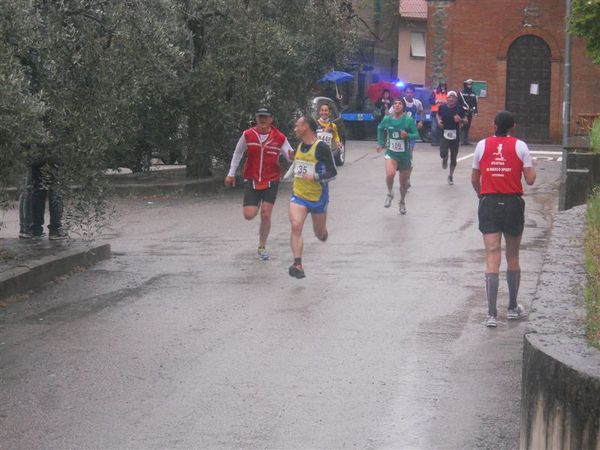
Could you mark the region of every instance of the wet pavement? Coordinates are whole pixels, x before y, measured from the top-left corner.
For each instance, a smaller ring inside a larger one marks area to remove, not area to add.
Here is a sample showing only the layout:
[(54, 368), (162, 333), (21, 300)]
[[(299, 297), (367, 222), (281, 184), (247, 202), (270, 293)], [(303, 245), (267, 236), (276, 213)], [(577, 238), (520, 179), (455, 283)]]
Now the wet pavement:
[[(305, 228), (305, 280), (295, 280), (286, 275), (291, 259), (287, 213), (290, 184), (281, 186), (268, 247), (273, 260), (263, 263), (256, 258), (258, 222), (245, 222), (241, 215), (241, 190), (223, 191), (196, 197), (118, 200), (114, 226), (102, 237), (112, 245), (113, 259), (40, 290), (0, 311), (0, 448), (390, 448), (516, 448), (518, 444), (522, 339), (527, 322), (507, 322), (503, 311), (508, 292), (501, 274), (499, 329), (489, 330), (483, 326), (485, 314), (483, 250), (476, 217), (477, 200), (470, 185), (470, 157), (458, 164), (454, 186), (448, 186), (435, 148), (419, 143), (405, 217), (398, 214), (397, 197), (391, 209), (382, 208), (385, 195), (383, 156), (374, 153), (374, 143), (350, 142), (347, 162), (331, 187), (328, 242), (322, 244), (311, 233), (310, 222)], [(527, 308), (535, 291), (553, 212), (556, 208), (560, 164), (554, 157), (538, 159), (538, 184), (527, 192), (526, 228), (523, 240), (521, 301)], [(7, 217), (8, 230), (16, 229), (15, 219)], [(467, 156), (475, 147), (462, 147), (460, 156)]]

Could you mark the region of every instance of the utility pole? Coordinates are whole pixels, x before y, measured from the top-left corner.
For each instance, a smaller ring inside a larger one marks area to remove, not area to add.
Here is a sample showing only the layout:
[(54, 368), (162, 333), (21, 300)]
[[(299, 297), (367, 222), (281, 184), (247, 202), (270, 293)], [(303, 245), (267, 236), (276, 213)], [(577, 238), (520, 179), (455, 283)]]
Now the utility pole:
[(568, 24), (571, 14), (571, 0), (565, 0), (566, 9), (565, 16), (565, 50), (564, 54), (565, 59), (564, 64), (563, 107), (563, 127), (562, 146), (561, 185), (559, 201), (559, 210), (565, 210), (566, 195), (567, 161), (567, 147), (569, 143), (570, 126), (571, 98), (571, 36), (568, 30)]

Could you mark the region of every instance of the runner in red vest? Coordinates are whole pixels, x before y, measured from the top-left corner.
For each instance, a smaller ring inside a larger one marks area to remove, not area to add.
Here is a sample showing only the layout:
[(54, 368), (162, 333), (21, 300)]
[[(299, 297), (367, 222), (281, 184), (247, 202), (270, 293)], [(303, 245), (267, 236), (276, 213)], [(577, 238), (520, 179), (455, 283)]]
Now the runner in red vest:
[(266, 250), (266, 243), (271, 227), (271, 221), (272, 209), (276, 199), (281, 172), (278, 155), (283, 154), (289, 161), (293, 150), (286, 137), (272, 125), (273, 121), (273, 112), (267, 107), (261, 106), (256, 112), (256, 127), (245, 130), (243, 134), (238, 141), (232, 159), (229, 172), (225, 180), (225, 185), (229, 187), (235, 186), (235, 173), (246, 150), (247, 156), (243, 171), (245, 187), (243, 205), (243, 214), (245, 219), (252, 220), (261, 212), (261, 221), (259, 229), (259, 244), (257, 252), (260, 259), (265, 261), (271, 258)]
[(479, 228), (483, 235), (486, 254), (486, 290), (488, 306), (488, 315), (485, 323), (487, 327), (497, 327), (497, 311), (496, 304), (499, 282), (499, 272), (501, 261), (501, 239), (504, 234), (506, 248), (507, 272), (506, 276), (509, 290), (508, 320), (519, 319), (524, 313), (523, 307), (516, 302), (520, 281), (519, 249), (524, 227), (524, 215), (525, 203), (522, 198), (523, 189), (521, 180), (523, 176), (527, 184), (534, 185), (536, 174), (528, 147), (524, 142), (509, 135), (515, 124), (512, 114), (506, 111), (500, 111), (495, 118), (496, 134), (479, 142), (475, 150), (471, 182), (480, 199), (478, 212), (479, 220)]

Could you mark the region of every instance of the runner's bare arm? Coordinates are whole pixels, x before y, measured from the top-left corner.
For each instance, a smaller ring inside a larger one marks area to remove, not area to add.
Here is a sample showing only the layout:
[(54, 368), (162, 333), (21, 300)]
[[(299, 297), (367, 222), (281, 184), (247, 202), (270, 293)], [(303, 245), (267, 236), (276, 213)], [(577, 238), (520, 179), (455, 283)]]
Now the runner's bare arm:
[(480, 170), (476, 169), (472, 169), (471, 182), (472, 185), (474, 189), (478, 196), (480, 195), (481, 185), (481, 183), (480, 178), (481, 174)]
[(536, 173), (535, 169), (532, 165), (531, 167), (524, 167), (523, 169), (523, 173), (525, 180), (528, 185), (533, 185), (536, 179)]

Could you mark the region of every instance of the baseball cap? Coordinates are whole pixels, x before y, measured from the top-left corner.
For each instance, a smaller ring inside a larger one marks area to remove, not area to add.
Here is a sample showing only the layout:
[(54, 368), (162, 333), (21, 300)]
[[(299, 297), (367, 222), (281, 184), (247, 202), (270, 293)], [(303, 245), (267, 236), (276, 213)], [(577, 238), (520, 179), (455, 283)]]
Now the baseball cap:
[(454, 91), (450, 91), (447, 93), (447, 97), (448, 97), (452, 96), (457, 97), (457, 93)]
[(262, 116), (272, 116), (273, 114), (272, 110), (269, 107), (265, 106), (260, 106), (256, 111), (255, 115)]
[(473, 80), (472, 79), (468, 79), (464, 81), (464, 83), (471, 84), (473, 83)]

